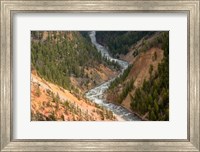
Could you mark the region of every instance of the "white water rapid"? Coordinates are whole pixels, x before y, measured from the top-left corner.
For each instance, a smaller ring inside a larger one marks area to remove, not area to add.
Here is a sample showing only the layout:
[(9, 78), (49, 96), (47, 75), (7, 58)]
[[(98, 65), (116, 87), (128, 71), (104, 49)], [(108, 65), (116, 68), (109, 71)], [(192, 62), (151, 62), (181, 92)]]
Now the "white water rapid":
[[(86, 93), (86, 98), (108, 109), (113, 112), (116, 117), (119, 121), (136, 121), (140, 120), (138, 117), (123, 107), (112, 103), (106, 102), (106, 101), (103, 97), (104, 92), (107, 90), (110, 84), (116, 77), (112, 79), (107, 81), (100, 85), (90, 90)], [(124, 70), (128, 67), (128, 63), (124, 61), (117, 59), (114, 58), (110, 56), (107, 49), (103, 46), (96, 42), (96, 33), (97, 32), (93, 31), (89, 33), (89, 34), (91, 41), (95, 46), (100, 53), (101, 51), (102, 56), (108, 57), (107, 58), (111, 61), (116, 61), (121, 67), (121, 72), (118, 76), (123, 73)]]

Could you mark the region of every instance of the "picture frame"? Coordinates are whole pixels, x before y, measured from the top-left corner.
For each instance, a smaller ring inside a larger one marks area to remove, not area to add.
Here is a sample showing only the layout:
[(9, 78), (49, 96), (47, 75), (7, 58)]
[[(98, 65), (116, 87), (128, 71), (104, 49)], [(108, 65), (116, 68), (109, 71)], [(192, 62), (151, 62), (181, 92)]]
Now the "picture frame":
[[(162, 0), (138, 1), (133, 0), (123, 1), (115, 1), (111, 0), (103, 1), (57, 1), (35, 1), (31, 0), (23, 1), (11, 1), (1, 0), (1, 76), (0, 80), (1, 90), (1, 94), (0, 98), (1, 106), (0, 110), (1, 118), (0, 120), (1, 124), (0, 135), (1, 133), (0, 143), (1, 143), (0, 147), (1, 151), (200, 151), (199, 142), (200, 144), (199, 137), (200, 130), (199, 123), (200, 123), (199, 118), (200, 113), (199, 108), (199, 66), (199, 18), (200, 0), (182, 0), (180, 1), (176, 0), (166, 1)], [(137, 12), (141, 13), (148, 12), (156, 13), (169, 12), (171, 13), (176, 12), (186, 12), (188, 21), (188, 89), (188, 136), (187, 140), (161, 140), (157, 139), (151, 140), (138, 140), (134, 139), (118, 140), (114, 139), (110, 140), (99, 139), (101, 140), (93, 139), (75, 140), (54, 140), (50, 139), (44, 140), (30, 140), (16, 140), (12, 139), (13, 129), (13, 115), (12, 117), (13, 107), (12, 102), (15, 97), (13, 95), (13, 78), (12, 69), (13, 71), (12, 62), (13, 57), (12, 54), (12, 26), (13, 22), (12, 18), (14, 14), (20, 12), (32, 12), (36, 13), (45, 12), (99, 12), (97, 13), (106, 12)]]

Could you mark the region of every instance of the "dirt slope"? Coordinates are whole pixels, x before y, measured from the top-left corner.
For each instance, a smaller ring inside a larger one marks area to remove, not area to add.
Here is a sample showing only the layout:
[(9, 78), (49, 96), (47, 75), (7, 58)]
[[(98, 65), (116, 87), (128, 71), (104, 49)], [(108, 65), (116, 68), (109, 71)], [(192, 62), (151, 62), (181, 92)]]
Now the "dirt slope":
[[(125, 98), (121, 101), (121, 105), (130, 110), (130, 104), (131, 100), (129, 94), (134, 94), (135, 89), (141, 87), (145, 79), (148, 80), (150, 76), (149, 73), (149, 69), (151, 64), (153, 66), (153, 70), (152, 73), (153, 73), (158, 70), (157, 69), (158, 65), (161, 61), (163, 57), (163, 50), (154, 47), (141, 53), (133, 59), (133, 65), (128, 75), (124, 81), (116, 86), (113, 90), (110, 91), (110, 90), (106, 93), (106, 97), (109, 102), (113, 102), (116, 103), (116, 101), (119, 101), (120, 96), (123, 92), (123, 91), (127, 84), (131, 82), (131, 80), (134, 80), (133, 87), (132, 91), (129, 92)], [(155, 57), (155, 53), (156, 55), (156, 60)], [(127, 56), (129, 55), (128, 53)], [(129, 58), (131, 57), (126, 57)]]
[[(133, 66), (127, 78), (128, 79), (134, 78), (132, 79), (136, 80), (134, 82), (134, 88), (138, 88), (142, 86), (143, 82), (145, 79), (148, 80), (150, 75), (149, 74), (149, 68), (151, 64), (153, 67), (153, 72), (157, 71), (158, 65), (161, 61), (163, 57), (163, 50), (162, 50), (158, 48), (151, 48), (151, 49), (141, 54), (137, 57), (133, 63)], [(130, 109), (130, 96), (128, 95), (122, 103), (122, 105), (129, 109)], [(133, 89), (131, 93), (132, 94), (134, 94), (134, 90), (136, 89)], [(156, 52), (156, 59), (154, 59), (154, 56)]]
[(80, 96), (76, 96), (68, 91), (39, 77), (36, 73), (37, 72), (32, 72), (31, 77), (31, 107), (32, 119), (33, 121), (40, 120), (52, 120), (69, 121), (73, 120), (86, 121), (91, 120), (89, 121), (100, 120), (116, 120), (116, 117), (111, 113), (113, 112), (108, 111), (89, 101)]

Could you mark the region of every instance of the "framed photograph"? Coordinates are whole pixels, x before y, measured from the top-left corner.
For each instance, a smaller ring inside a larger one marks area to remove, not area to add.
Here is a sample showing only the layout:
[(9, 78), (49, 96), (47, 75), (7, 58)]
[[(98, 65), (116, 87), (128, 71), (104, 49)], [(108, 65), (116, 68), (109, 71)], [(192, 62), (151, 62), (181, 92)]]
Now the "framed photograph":
[(1, 6), (1, 77), (0, 81), (1, 89), (1, 118), (0, 141), (1, 151), (200, 151), (199, 144), (199, 56), (199, 16), (200, 0), (166, 1), (162, 0), (138, 1), (133, 0), (127, 1), (63, 1), (7, 1), (1, 0)]

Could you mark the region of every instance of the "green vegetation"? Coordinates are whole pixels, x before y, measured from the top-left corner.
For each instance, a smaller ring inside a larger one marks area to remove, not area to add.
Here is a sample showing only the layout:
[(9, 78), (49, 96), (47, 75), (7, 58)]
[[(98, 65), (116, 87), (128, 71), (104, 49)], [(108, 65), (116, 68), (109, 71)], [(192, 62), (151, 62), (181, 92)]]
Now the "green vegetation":
[(145, 37), (145, 36), (149, 36), (155, 33), (156, 32), (150, 31), (138, 31), (132, 32), (128, 31), (97, 31), (96, 34), (97, 41), (102, 44), (106, 46), (108, 46), (110, 52), (112, 56), (117, 57), (121, 54), (127, 54), (130, 47), (138, 41)]
[[(107, 91), (112, 93), (111, 100), (113, 96), (116, 100), (114, 102), (121, 104), (128, 95), (130, 95), (131, 104), (130, 105), (131, 110), (142, 116), (150, 120), (169, 120), (169, 32), (160, 32), (158, 37), (152, 40), (148, 40), (147, 37), (149, 37), (156, 32), (128, 32), (124, 31), (112, 32), (100, 31), (96, 33), (98, 42), (108, 47), (112, 56), (117, 57), (123, 54), (127, 54), (130, 48), (140, 40), (142, 40), (140, 46), (131, 54), (135, 57), (153, 47), (158, 47), (164, 50), (164, 56), (156, 71), (155, 70), (152, 65), (148, 65), (150, 78), (144, 81), (141, 87), (137, 88), (134, 88), (134, 80), (137, 78), (131, 76), (131, 70), (134, 65), (130, 65), (123, 73), (113, 81), (111, 83)], [(82, 86), (86, 86), (91, 83), (97, 85), (96, 81), (100, 78), (95, 72), (93, 76), (91, 68), (99, 68), (99, 65), (102, 64), (114, 70), (119, 70), (120, 68), (118, 64), (110, 61), (101, 55), (91, 43), (87, 32), (58, 32), (54, 31), (50, 32), (39, 32), (33, 31), (31, 34), (31, 63), (32, 69), (36, 69), (39, 75), (48, 81), (52, 82), (69, 90), (79, 98), (83, 98), (79, 95), (80, 91), (72, 85), (71, 78), (76, 78), (77, 82)], [(48, 91), (46, 92), (51, 95), (52, 99), (51, 103), (53, 103), (55, 109), (48, 118), (39, 113), (34, 114), (32, 118), (39, 120), (56, 120), (55, 112), (58, 110), (60, 105), (66, 108), (65, 114), (73, 115), (73, 120), (92, 120), (95, 118), (88, 111), (84, 111), (75, 104), (68, 101), (62, 102), (59, 96)], [(101, 120), (110, 119), (115, 119), (113, 113), (94, 103), (96, 107), (93, 112), (101, 115)], [(35, 94), (39, 97), (41, 93), (39, 87), (38, 87)], [(152, 57), (152, 61), (156, 61), (157, 59), (156, 51)], [(63, 120), (66, 118), (62, 114), (61, 119)], [(91, 78), (90, 74), (94, 77), (96, 78)], [(77, 115), (82, 117), (78, 119)], [(85, 101), (91, 104), (90, 101)]]
[(119, 69), (119, 65), (117, 63), (108, 61), (107, 59), (100, 54), (87, 38), (83, 37), (79, 32), (58, 32), (54, 31), (50, 32), (45, 32), (31, 31), (31, 64), (33, 69), (36, 69), (39, 74), (40, 75), (47, 80), (61, 86), (66, 89), (78, 91), (71, 85), (70, 77), (82, 78), (90, 81), (87, 74), (85, 73), (85, 69), (91, 68), (95, 68), (99, 66), (99, 64), (103, 64), (113, 69)]
[[(134, 96), (131, 96), (132, 100), (131, 102), (131, 106), (132, 110), (140, 114), (141, 115), (148, 113), (148, 117), (146, 117), (150, 120), (169, 120), (169, 37), (168, 32), (164, 33), (163, 32), (161, 39), (158, 40), (163, 42), (162, 43), (162, 48), (164, 51), (164, 57), (162, 61), (158, 66), (158, 71), (152, 74), (153, 68), (151, 64), (149, 68), (150, 79), (148, 81), (144, 80), (143, 85), (141, 88), (136, 89)], [(154, 58), (157, 59), (156, 54), (154, 54)]]
[[(67, 100), (63, 101), (59, 96), (59, 95), (52, 92), (48, 90), (49, 97), (51, 97), (51, 99), (46, 103), (42, 103), (42, 105), (41, 109), (43, 109), (47, 108), (52, 109), (49, 111), (49, 115), (47, 116), (42, 113), (38, 111), (34, 112), (31, 112), (31, 120), (34, 121), (56, 121), (60, 120), (65, 121), (94, 121), (95, 119), (95, 117), (93, 117), (94, 112), (95, 113), (99, 114), (102, 120), (116, 120), (116, 119), (112, 112), (97, 104), (87, 100), (84, 100), (85, 103), (92, 106), (96, 107), (92, 112), (88, 112), (88, 110), (83, 109), (75, 103), (71, 102)], [(63, 113), (60, 117), (57, 113), (62, 108), (64, 109)]]
[(89, 31), (80, 31), (80, 34), (89, 41), (91, 41), (90, 37), (89, 36)]
[[(153, 69), (153, 65), (149, 65), (149, 73), (150, 77), (148, 80), (144, 80), (142, 87), (138, 88), (134, 88), (134, 81), (132, 77), (130, 72), (134, 65), (130, 65), (124, 72), (124, 73), (113, 81), (107, 91), (107, 98), (112, 100), (114, 99), (114, 103), (121, 104), (129, 94), (131, 101), (131, 109), (135, 112), (142, 116), (145, 115), (147, 119), (152, 120), (169, 120), (169, 32), (162, 32), (153, 39), (152, 38), (150, 42), (144, 41), (140, 49), (145, 50), (145, 51), (153, 47), (158, 47), (164, 50), (164, 57), (158, 67), (156, 71)], [(152, 61), (157, 61), (157, 53), (155, 52), (152, 57)], [(137, 56), (140, 51), (136, 50), (133, 54), (133, 56)]]
[(125, 71), (113, 81), (111, 83), (108, 89), (108, 90), (112, 90), (113, 89), (123, 82), (124, 82), (130, 72), (131, 69), (133, 65), (129, 65), (127, 69), (123, 70)]
[(132, 89), (133, 91), (133, 86), (134, 82), (132, 78), (131, 80), (130, 80), (127, 82), (126, 82), (122, 91), (123, 92), (119, 94), (117, 99), (117, 103), (121, 104), (122, 102), (127, 96)]
[[(126, 80), (127, 77), (130, 72), (131, 69), (133, 65), (129, 65), (129, 67), (125, 70), (124, 70), (123, 74), (122, 74), (113, 81), (111, 83), (108, 89), (109, 92), (115, 92), (115, 89)], [(134, 82), (132, 78), (131, 80), (127, 81), (124, 85), (123, 83), (123, 88), (122, 92), (117, 94), (117, 97), (115, 103), (121, 104), (124, 99), (125, 99), (129, 92), (133, 89), (133, 86)]]
[(35, 92), (37, 97), (40, 97), (41, 93), (39, 86), (39, 84), (36, 88), (36, 92)]
[[(163, 38), (163, 34), (166, 32), (157, 32), (157, 36), (155, 33), (155, 37), (148, 41), (148, 39), (143, 39), (142, 42), (141, 46), (138, 48), (133, 48), (137, 50), (135, 51), (138, 55), (140, 52), (145, 52), (154, 47), (156, 47), (161, 48), (162, 46)], [(155, 52), (153, 59), (154, 62), (157, 58), (157, 54)], [(132, 55), (136, 56), (135, 53)]]

